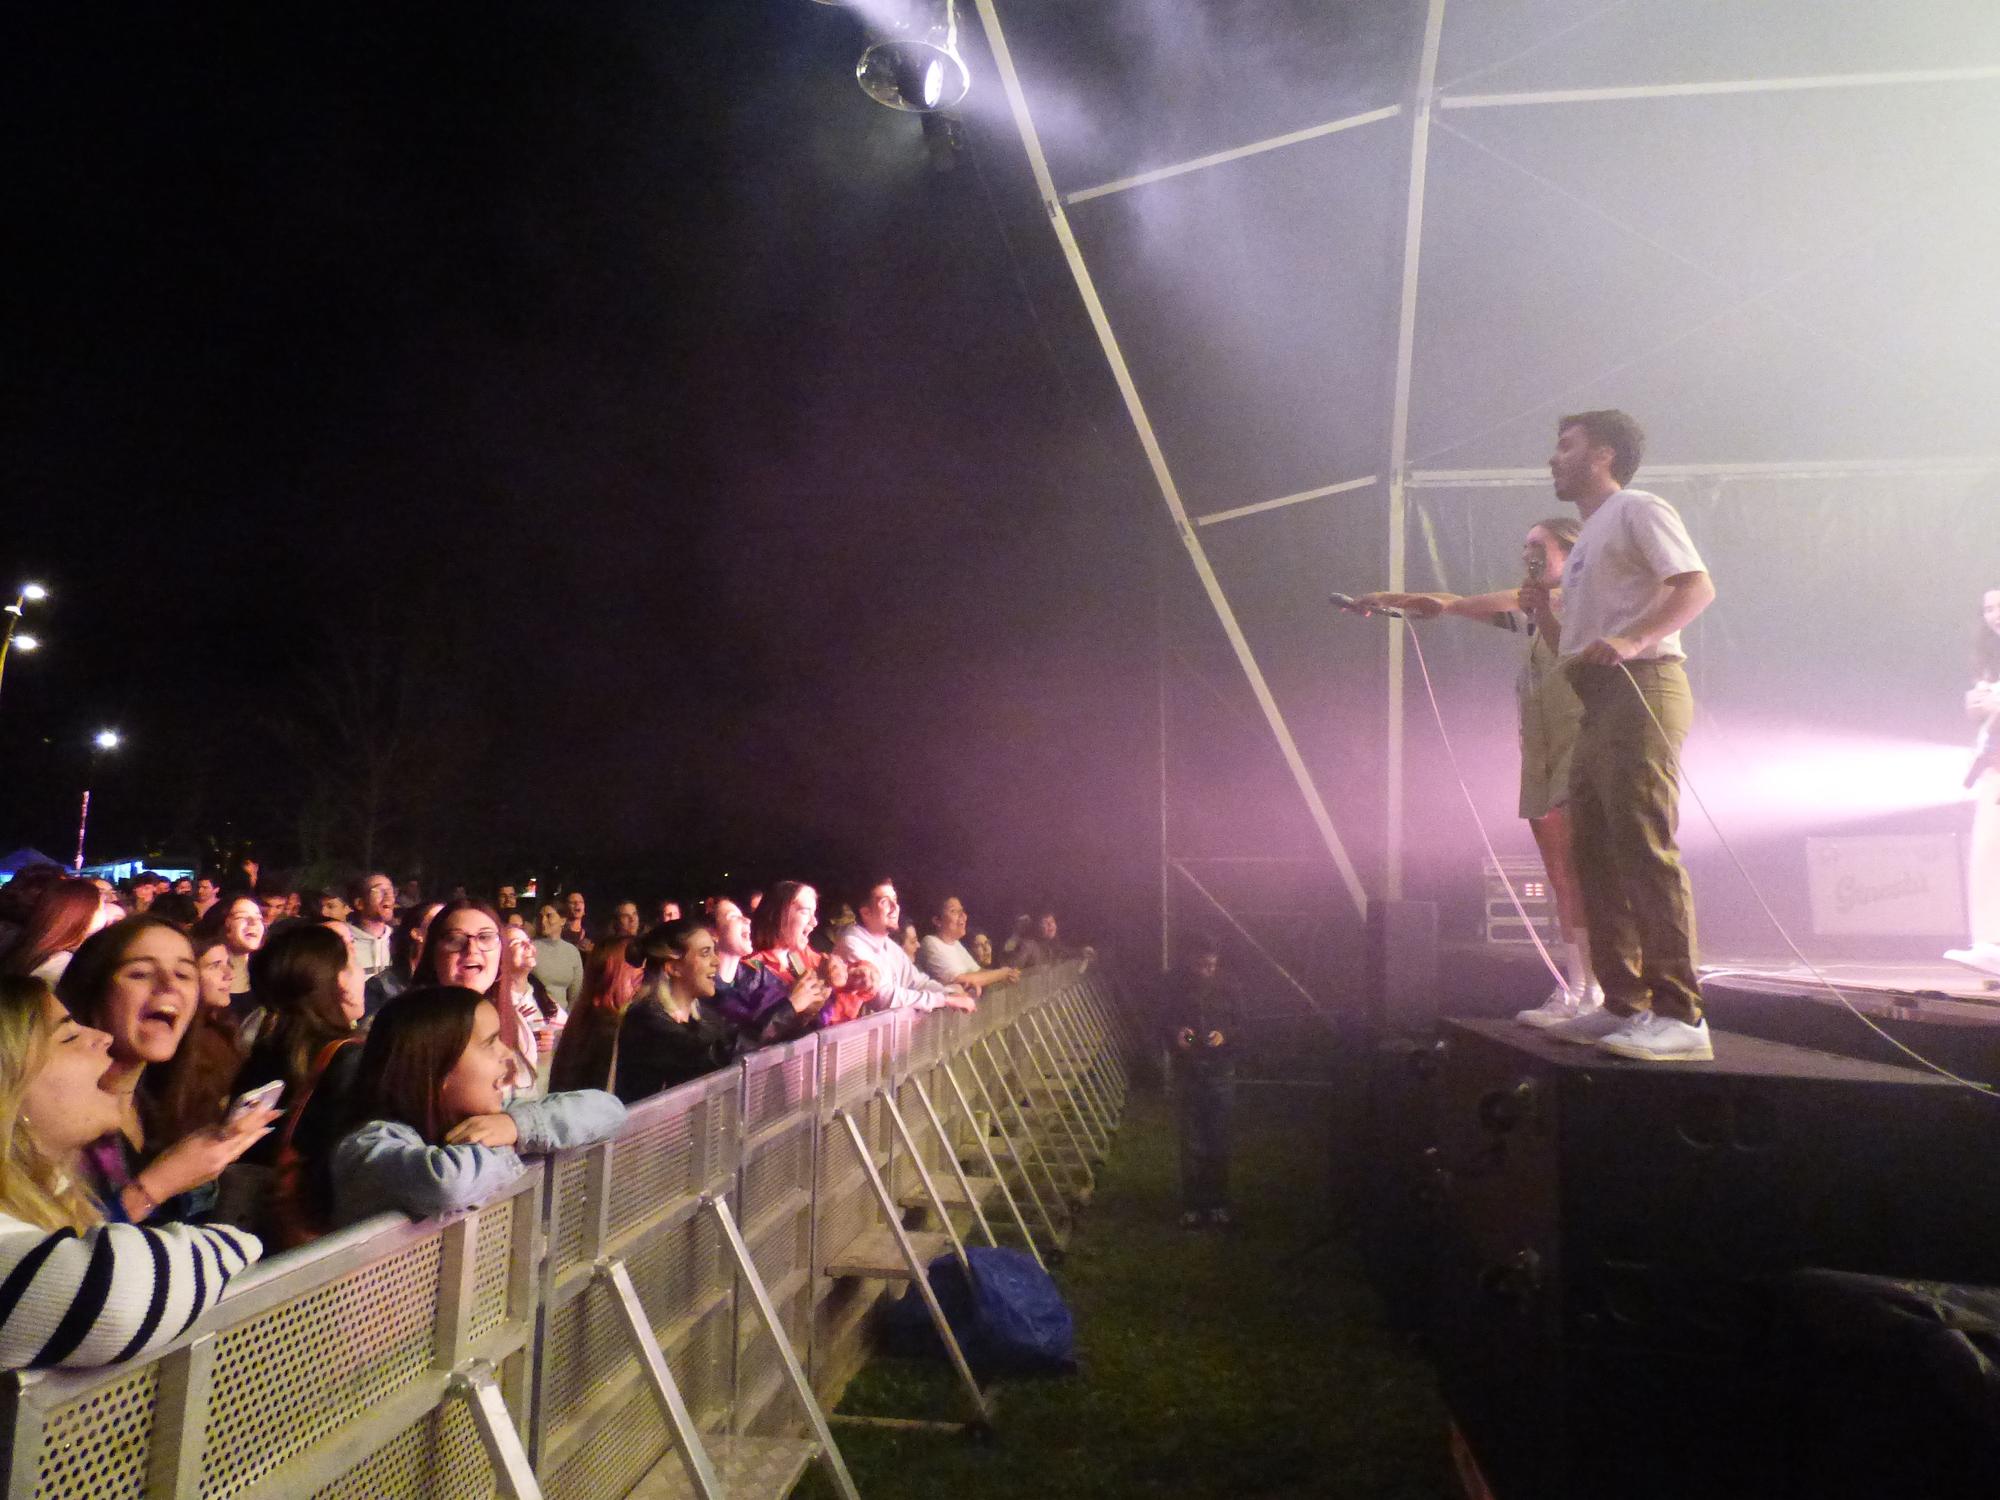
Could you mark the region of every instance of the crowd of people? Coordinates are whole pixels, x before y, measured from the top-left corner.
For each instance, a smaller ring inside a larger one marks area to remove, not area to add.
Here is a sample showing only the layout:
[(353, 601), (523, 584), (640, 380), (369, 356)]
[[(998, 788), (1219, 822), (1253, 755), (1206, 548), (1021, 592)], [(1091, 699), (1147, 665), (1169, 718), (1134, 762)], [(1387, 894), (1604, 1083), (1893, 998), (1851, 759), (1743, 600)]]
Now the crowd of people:
[(94, 1365), (131, 1358), (176, 1339), (266, 1247), (292, 1247), (383, 1210), (424, 1217), (474, 1206), (502, 1191), (524, 1170), (523, 1157), (606, 1139), (619, 1129), (627, 1105), (729, 1065), (744, 1053), (883, 1010), (973, 1010), (985, 990), (1017, 980), (1025, 968), (1072, 958), (1053, 911), (1018, 918), (997, 952), (955, 895), (937, 901), (927, 936), (905, 923), (895, 883), (879, 879), (822, 925), (817, 889), (800, 881), (698, 903), (617, 901), (601, 923), (581, 890), (542, 900), (502, 885), (490, 903), (456, 888), (442, 901), (375, 871), (339, 891), (295, 889), (250, 865), (177, 883), (143, 872), (121, 888), (49, 866), (30, 867), (0, 889), (0, 1090), (9, 1094), (0, 1143), (0, 1368)]

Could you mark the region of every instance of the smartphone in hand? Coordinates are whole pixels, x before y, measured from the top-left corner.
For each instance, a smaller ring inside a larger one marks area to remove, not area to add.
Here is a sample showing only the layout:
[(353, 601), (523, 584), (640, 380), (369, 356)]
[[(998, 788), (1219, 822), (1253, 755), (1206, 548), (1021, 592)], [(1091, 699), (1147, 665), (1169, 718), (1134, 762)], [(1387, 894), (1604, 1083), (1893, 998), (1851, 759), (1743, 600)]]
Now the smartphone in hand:
[(285, 1086), (281, 1078), (240, 1094), (231, 1104), (224, 1125), (225, 1130), (235, 1127), (247, 1115), (260, 1108), (274, 1106), (282, 1096)]

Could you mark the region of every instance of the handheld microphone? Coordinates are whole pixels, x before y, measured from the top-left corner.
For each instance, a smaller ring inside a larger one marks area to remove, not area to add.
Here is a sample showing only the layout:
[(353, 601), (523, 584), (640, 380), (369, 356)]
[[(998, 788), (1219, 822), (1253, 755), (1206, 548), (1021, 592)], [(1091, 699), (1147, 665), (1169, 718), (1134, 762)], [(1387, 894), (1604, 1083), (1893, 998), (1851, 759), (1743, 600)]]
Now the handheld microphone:
[(1341, 610), (1363, 616), (1378, 615), (1389, 618), (1400, 619), (1407, 618), (1406, 612), (1401, 609), (1377, 606), (1362, 606), (1353, 596), (1336, 592), (1328, 595), (1329, 602)]

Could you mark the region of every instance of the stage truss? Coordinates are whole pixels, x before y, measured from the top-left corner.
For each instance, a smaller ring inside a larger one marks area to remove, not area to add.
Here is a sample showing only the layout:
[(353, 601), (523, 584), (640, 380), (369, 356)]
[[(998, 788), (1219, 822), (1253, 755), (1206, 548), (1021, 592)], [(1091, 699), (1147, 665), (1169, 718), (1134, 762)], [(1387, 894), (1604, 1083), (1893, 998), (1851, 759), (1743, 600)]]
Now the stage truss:
[[(1150, 467), (1162, 503), (1354, 914), (1364, 918), (1371, 898), (1204, 541), (1204, 533), (1257, 516), (1345, 496), (1377, 496), (1386, 513), (1386, 586), (1407, 587), (1413, 497), (1427, 490), (1506, 488), (1546, 491), (1547, 471), (1533, 467), (1450, 467), (1412, 453), (1412, 406), (1419, 390), (1417, 350), (1428, 184), (1439, 135), (1451, 135), (1564, 197), (1602, 230), (1660, 250), (1713, 277), (1718, 292), (1711, 322), (1770, 297), (1725, 298), (1734, 281), (1469, 136), (1453, 122), (1478, 112), (1570, 110), (1681, 98), (1815, 94), (1898, 94), (1913, 102), (1942, 87), (1972, 86), (2000, 93), (2000, 57), (1949, 67), (1912, 67), (1486, 92), (1467, 85), (1567, 39), (1584, 27), (1628, 6), (1631, 0), (1600, 6), (1559, 26), (1523, 26), (1518, 49), (1440, 84), (1440, 59), (1450, 16), (1494, 29), (1499, 6), (1428, 0), (1414, 74), (1404, 97), (1299, 129), (1071, 191), (1058, 189), (995, 0), (975, 0), (982, 26), (1041, 201)], [(1070, 210), (1196, 173), (1222, 171), (1332, 137), (1361, 138), (1392, 129), (1403, 132), (1406, 149), (1395, 317), (1393, 392), (1376, 472), (1325, 475), (1326, 482), (1280, 496), (1193, 514), (1188, 507), (1072, 224)], [(1807, 454), (1785, 459), (1695, 461), (1648, 465), (1647, 481), (1719, 484), (1735, 479), (1839, 479), (1913, 475), (1980, 477), (2000, 474), (2000, 454), (1927, 455), (1858, 459)], [(1405, 635), (1393, 626), (1386, 652), (1383, 864), (1379, 896), (1398, 900), (1404, 889), (1406, 684)], [(1244, 926), (1199, 876), (1202, 864), (1228, 864), (1232, 856), (1191, 861), (1169, 847), (1166, 665), (1162, 657), (1161, 886), (1163, 949), (1173, 888), (1184, 886), (1241, 932)], [(1804, 327), (1800, 333), (1839, 350), (1838, 338)], [(1570, 398), (1567, 388), (1545, 392), (1550, 401)], [(1880, 15), (1891, 19), (1899, 7), (1883, 3)], [(1449, 445), (1476, 442), (1492, 427)]]

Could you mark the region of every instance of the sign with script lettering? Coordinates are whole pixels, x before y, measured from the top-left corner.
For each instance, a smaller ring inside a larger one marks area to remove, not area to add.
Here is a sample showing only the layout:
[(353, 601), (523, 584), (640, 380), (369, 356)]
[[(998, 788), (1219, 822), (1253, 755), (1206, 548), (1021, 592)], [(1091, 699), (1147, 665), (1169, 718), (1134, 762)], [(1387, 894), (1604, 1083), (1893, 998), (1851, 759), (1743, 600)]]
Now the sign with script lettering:
[(1949, 834), (1810, 837), (1805, 841), (1808, 879), (1814, 931), (1821, 935), (1958, 937), (1965, 931), (1962, 859), (1957, 838)]

